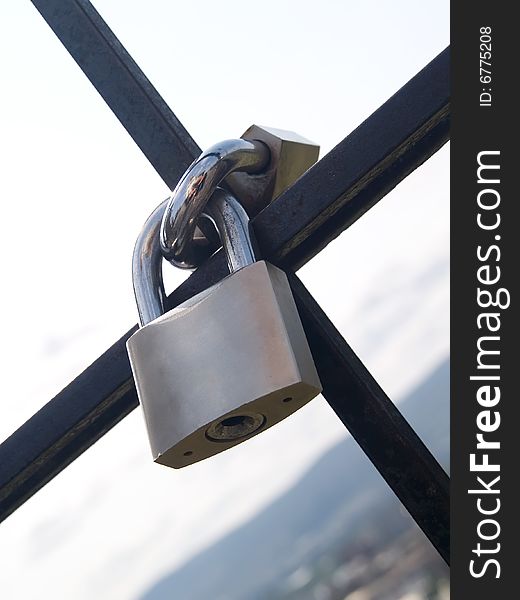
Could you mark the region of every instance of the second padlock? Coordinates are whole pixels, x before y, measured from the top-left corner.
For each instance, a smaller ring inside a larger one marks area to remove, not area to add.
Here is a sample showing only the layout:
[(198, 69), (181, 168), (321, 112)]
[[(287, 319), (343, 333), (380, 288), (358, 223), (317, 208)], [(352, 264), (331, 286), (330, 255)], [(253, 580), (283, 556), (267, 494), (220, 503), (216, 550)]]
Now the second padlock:
[(212, 197), (204, 208), (204, 215), (213, 222), (219, 233), (228, 261), (231, 275), (163, 315), (164, 289), (162, 284), (158, 226), (162, 211), (157, 211), (150, 217), (136, 246), (134, 257), (134, 285), (142, 327), (126, 342), (139, 397), (143, 409), (154, 461), (171, 467), (180, 468), (221, 452), (269, 428), (300, 408), (321, 392), (321, 386), (285, 272), (265, 261), (256, 261), (249, 230), (249, 218), (240, 203), (229, 193), (218, 187), (205, 193)]

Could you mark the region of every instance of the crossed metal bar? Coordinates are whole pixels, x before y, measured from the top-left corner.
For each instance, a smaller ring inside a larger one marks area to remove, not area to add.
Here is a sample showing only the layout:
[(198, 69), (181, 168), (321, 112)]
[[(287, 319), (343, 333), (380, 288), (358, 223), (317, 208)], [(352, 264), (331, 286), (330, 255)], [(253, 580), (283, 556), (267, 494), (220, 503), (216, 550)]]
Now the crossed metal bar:
[[(447, 48), (275, 201), (254, 218), (253, 225), (262, 256), (286, 270), (321, 379), (324, 397), (447, 563), (449, 560), (449, 478), (294, 273), (442, 146), (449, 139), (449, 52)], [(126, 340), (135, 330), (135, 326), (56, 396), (0, 445), (0, 521), (8, 516), (137, 406), (138, 402), (125, 347)], [(168, 186), (172, 189), (191, 162), (201, 151), (88, 0), (31, 0)], [(192, 274), (167, 300), (170, 309), (224, 277), (228, 272), (222, 251), (217, 253)]]

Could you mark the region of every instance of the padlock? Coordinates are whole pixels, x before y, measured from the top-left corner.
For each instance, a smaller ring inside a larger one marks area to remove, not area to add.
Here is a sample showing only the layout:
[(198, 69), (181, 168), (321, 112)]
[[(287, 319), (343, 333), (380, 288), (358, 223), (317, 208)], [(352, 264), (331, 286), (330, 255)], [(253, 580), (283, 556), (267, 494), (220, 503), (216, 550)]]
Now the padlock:
[(164, 304), (159, 237), (159, 226), (163, 205), (154, 212), (143, 229), (134, 253), (134, 285), (142, 326), (126, 343), (155, 462), (175, 468), (187, 466), (232, 447), (271, 427), (303, 406), (321, 392), (321, 385), (285, 273), (265, 260), (256, 261), (250, 235), (248, 217), (244, 209), (230, 193), (217, 187), (203, 213), (216, 225), (226, 254), (231, 275), (173, 309), (160, 316)]

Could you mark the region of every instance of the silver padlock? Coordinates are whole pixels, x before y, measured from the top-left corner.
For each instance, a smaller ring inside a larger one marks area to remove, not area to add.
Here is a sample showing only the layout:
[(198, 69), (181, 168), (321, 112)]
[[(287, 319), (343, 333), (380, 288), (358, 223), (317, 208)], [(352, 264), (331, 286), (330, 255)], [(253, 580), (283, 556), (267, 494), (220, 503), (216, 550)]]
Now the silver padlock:
[[(285, 273), (265, 261), (256, 261), (249, 231), (249, 219), (244, 209), (231, 194), (217, 187), (199, 210), (216, 225), (225, 251), (231, 275), (163, 315), (164, 300), (159, 239), (160, 221), (169, 217), (162, 204), (149, 218), (136, 246), (133, 266), (134, 286), (142, 327), (126, 342), (138, 393), (143, 410), (154, 460), (159, 463), (176, 468), (184, 467), (232, 447), (269, 428), (300, 408), (321, 392), (321, 385)], [(182, 189), (182, 180), (172, 198)], [(192, 234), (197, 220), (192, 220)]]

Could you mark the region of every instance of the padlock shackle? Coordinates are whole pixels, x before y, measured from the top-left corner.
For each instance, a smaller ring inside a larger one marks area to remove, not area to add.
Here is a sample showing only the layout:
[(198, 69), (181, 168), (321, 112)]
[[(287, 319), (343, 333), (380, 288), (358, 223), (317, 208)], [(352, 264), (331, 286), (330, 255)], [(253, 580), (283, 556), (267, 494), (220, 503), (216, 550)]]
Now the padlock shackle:
[(166, 296), (164, 286), (162, 272), (162, 255), (159, 240), (159, 235), (162, 217), (169, 199), (167, 199), (154, 210), (145, 223), (137, 239), (134, 249), (132, 261), (132, 273), (134, 293), (139, 314), (140, 324), (142, 326), (157, 318), (164, 313)]
[(253, 244), (249, 218), (244, 208), (232, 194), (218, 187), (208, 203), (202, 216), (210, 219), (218, 231), (227, 260), (229, 271), (233, 273), (255, 262), (256, 260)]
[[(166, 299), (162, 273), (162, 255), (159, 240), (159, 235), (163, 213), (169, 200), (167, 199), (156, 208), (147, 220), (138, 238), (134, 249), (132, 265), (133, 285), (141, 327), (162, 315), (165, 309)], [(256, 261), (249, 225), (249, 218), (244, 208), (230, 193), (218, 187), (200, 217), (211, 219), (219, 234), (226, 255), (230, 274)]]
[(192, 163), (173, 191), (165, 209), (160, 230), (160, 242), (163, 255), (167, 260), (179, 268), (188, 269), (196, 268), (201, 262), (200, 248), (196, 248), (193, 239), (198, 219), (205, 211), (206, 206), (219, 184), (233, 171), (244, 171), (248, 173), (258, 173), (266, 168), (270, 160), (270, 151), (265, 143), (255, 140), (233, 139), (222, 142), (211, 147)]

